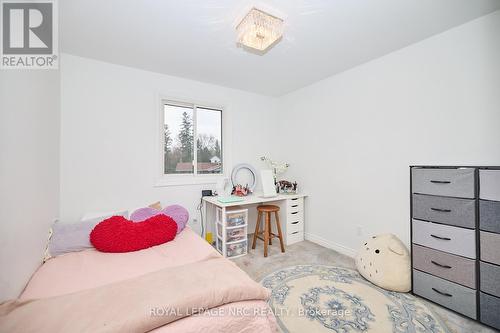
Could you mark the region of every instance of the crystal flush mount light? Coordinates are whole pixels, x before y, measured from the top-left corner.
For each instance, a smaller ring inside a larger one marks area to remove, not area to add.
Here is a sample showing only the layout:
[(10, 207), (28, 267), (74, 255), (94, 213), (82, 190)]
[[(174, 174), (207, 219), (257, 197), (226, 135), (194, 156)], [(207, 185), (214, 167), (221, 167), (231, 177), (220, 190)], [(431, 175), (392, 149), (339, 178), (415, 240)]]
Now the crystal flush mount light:
[(282, 37), (283, 31), (283, 20), (275, 16), (271, 15), (253, 7), (236, 27), (238, 42), (239, 44), (252, 49), (260, 51), (265, 51)]

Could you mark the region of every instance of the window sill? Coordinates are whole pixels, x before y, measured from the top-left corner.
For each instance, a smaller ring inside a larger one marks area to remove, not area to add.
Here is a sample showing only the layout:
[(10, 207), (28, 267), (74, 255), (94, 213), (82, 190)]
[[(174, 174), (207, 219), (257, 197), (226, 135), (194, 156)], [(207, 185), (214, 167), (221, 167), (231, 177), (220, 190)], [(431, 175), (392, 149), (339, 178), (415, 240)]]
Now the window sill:
[(216, 184), (223, 179), (227, 177), (221, 173), (220, 175), (200, 176), (189, 176), (191, 175), (179, 176), (174, 175), (172, 176), (166, 176), (158, 179), (154, 185), (154, 187), (165, 187), (176, 186), (197, 185)]

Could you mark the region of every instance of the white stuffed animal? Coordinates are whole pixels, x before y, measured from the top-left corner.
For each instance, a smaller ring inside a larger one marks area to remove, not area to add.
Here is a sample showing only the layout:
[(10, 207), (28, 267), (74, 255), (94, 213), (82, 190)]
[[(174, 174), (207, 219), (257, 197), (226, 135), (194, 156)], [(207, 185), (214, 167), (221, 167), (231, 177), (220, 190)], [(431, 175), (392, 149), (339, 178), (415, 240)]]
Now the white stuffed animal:
[(408, 292), (411, 288), (411, 278), (410, 257), (409, 252), (404, 244), (393, 234), (381, 234), (383, 235), (374, 236), (364, 243), (364, 245), (359, 251), (356, 258), (356, 266), (360, 274), (369, 281), (382, 288), (393, 291), (402, 292)]

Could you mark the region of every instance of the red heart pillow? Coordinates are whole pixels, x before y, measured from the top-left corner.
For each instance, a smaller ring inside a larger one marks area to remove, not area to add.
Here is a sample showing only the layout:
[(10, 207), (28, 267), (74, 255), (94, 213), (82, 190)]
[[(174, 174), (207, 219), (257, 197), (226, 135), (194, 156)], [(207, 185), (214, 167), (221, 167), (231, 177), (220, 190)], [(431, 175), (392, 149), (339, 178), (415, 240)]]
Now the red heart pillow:
[(122, 216), (114, 216), (103, 221), (96, 225), (90, 234), (90, 241), (95, 248), (102, 252), (110, 252), (114, 253), (129, 252), (144, 249), (170, 241), (175, 238), (177, 231), (177, 224), (172, 218), (165, 215), (157, 215), (140, 222), (133, 222), (128, 220)]

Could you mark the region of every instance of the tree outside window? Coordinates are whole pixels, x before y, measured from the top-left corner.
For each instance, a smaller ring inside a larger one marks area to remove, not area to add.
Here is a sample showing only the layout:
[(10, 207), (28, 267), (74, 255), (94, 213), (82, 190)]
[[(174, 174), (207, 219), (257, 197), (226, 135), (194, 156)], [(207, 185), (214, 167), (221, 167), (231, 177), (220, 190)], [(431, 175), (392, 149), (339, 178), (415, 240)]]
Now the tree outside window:
[(164, 106), (164, 122), (163, 126), (164, 130), (164, 174), (221, 174), (223, 169), (222, 152), (222, 110), (194, 106), (188, 106), (166, 103)]

